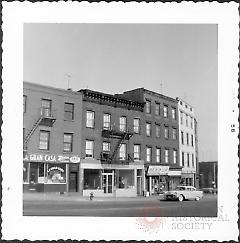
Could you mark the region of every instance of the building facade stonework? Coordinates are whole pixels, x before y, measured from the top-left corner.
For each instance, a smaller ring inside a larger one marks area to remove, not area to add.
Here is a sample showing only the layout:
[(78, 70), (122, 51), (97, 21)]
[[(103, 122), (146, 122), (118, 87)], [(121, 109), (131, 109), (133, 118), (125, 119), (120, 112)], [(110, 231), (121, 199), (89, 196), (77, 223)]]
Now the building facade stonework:
[[(181, 156), (182, 152), (190, 154), (195, 162), (195, 143), (191, 146), (192, 133), (195, 142), (194, 130), (191, 126), (191, 120), (189, 120), (190, 127), (184, 127), (181, 121), (181, 112), (185, 112), (194, 119), (194, 113), (188, 112), (179, 104), (180, 100), (165, 96), (142, 88), (136, 89), (113, 95), (87, 89), (82, 89), (77, 92), (70, 90), (64, 90), (31, 83), (24, 82), (23, 87), (23, 183), (24, 191), (55, 192), (77, 192), (85, 197), (92, 193), (97, 196), (129, 197), (143, 195), (147, 192), (151, 194), (160, 193), (166, 190), (170, 190), (183, 183), (195, 185), (196, 163), (184, 164)], [(181, 131), (189, 134), (189, 146), (185, 147), (185, 144), (181, 144)]]

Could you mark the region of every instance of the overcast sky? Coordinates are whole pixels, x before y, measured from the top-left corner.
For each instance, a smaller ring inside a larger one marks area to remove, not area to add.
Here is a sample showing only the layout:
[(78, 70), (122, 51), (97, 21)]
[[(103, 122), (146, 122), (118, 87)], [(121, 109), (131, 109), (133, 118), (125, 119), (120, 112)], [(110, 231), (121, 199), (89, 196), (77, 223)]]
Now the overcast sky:
[(62, 88), (68, 88), (68, 78), (66, 74), (71, 75), (70, 82), (70, 87), (74, 90), (86, 88), (113, 94), (140, 87), (164, 94), (173, 98), (181, 97), (194, 107), (199, 126), (199, 161), (217, 160), (217, 56), (217, 25), (175, 24), (24, 24), (24, 81)]

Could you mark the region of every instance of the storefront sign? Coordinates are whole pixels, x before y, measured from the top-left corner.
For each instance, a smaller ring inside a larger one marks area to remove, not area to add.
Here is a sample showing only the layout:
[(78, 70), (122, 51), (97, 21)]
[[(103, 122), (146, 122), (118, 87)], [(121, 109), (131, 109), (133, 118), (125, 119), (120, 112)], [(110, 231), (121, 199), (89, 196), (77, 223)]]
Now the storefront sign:
[(59, 167), (50, 167), (47, 172), (49, 172), (53, 170), (57, 170), (63, 173), (64, 171), (65, 170)]
[(181, 171), (169, 171), (168, 174), (168, 176), (181, 176)]
[(80, 157), (78, 156), (73, 156), (61, 155), (43, 154), (26, 154), (23, 159), (24, 161), (29, 162), (43, 162), (60, 163), (79, 163), (80, 161)]
[(147, 175), (150, 176), (164, 175), (168, 175), (169, 170), (169, 166), (149, 166)]

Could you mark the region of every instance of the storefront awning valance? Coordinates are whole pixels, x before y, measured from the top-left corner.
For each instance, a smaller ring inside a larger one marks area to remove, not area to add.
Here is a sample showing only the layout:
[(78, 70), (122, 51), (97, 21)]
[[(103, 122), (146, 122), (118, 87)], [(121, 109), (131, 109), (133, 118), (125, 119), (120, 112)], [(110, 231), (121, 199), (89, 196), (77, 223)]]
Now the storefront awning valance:
[(25, 154), (23, 158), (23, 161), (26, 162), (35, 162), (52, 163), (79, 163), (80, 161), (80, 157), (75, 155), (69, 155), (51, 154), (38, 154), (32, 153), (34, 154)]
[(149, 166), (147, 174), (149, 176), (155, 176), (164, 175), (168, 175), (169, 170), (169, 166), (159, 166), (155, 165), (157, 166)]
[(168, 172), (168, 176), (181, 176), (181, 171), (173, 170), (172, 172), (171, 170)]

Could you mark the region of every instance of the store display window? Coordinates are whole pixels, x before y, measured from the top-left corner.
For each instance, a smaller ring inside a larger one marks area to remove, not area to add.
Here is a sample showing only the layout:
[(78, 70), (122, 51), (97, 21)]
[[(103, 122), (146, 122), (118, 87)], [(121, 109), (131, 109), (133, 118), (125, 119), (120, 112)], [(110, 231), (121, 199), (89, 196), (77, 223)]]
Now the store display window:
[(119, 188), (125, 189), (129, 189), (134, 187), (134, 170), (119, 170), (118, 187)]
[(47, 183), (66, 183), (66, 165), (64, 164), (47, 164)]

